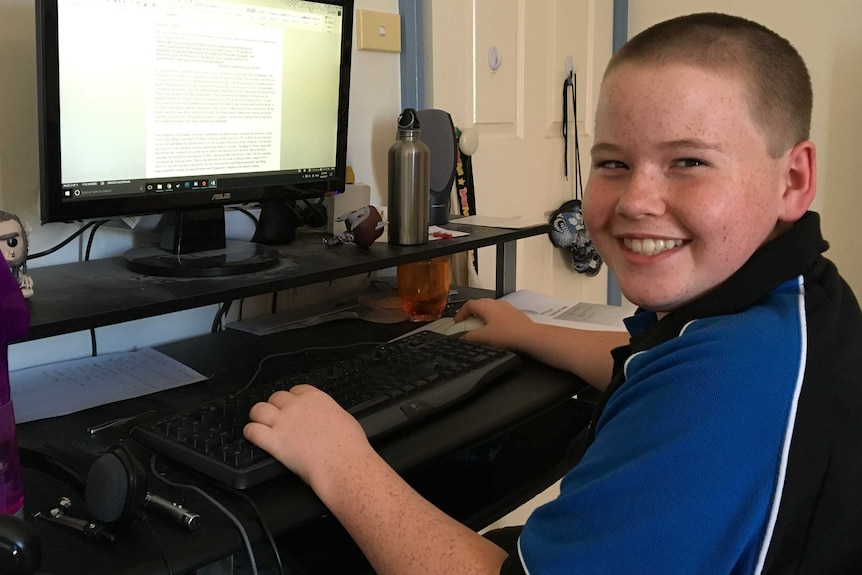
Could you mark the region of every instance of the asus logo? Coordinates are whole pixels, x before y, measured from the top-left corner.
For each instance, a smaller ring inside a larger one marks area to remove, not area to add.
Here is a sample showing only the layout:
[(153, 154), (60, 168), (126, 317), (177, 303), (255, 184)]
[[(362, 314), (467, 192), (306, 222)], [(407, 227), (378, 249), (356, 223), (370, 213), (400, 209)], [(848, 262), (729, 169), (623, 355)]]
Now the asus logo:
[(227, 192), (223, 193), (217, 193), (212, 195), (211, 199), (212, 201), (221, 200), (229, 200), (231, 197), (231, 193)]

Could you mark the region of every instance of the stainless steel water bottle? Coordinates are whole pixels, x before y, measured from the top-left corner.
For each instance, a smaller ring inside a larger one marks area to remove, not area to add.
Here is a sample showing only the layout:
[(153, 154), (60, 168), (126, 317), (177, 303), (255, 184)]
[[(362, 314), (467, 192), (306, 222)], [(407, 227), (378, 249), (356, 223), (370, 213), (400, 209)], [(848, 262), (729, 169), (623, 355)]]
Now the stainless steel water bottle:
[(390, 244), (407, 245), (427, 244), (428, 234), (430, 179), (430, 150), (420, 139), (420, 124), (414, 109), (406, 108), (398, 117), (397, 139), (388, 150), (388, 240)]

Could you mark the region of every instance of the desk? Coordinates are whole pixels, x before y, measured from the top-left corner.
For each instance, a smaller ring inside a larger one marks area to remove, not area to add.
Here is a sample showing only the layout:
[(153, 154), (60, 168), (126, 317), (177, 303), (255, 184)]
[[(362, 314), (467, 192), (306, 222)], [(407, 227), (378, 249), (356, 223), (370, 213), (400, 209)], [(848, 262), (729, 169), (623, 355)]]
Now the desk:
[[(559, 477), (567, 442), (586, 421), (581, 409), (569, 400), (584, 385), (572, 377), (527, 359), (522, 369), (462, 408), (376, 446), (386, 460), (428, 498), (471, 527), (480, 528), (533, 496)], [(470, 234), (417, 246), (395, 246), (379, 242), (366, 250), (351, 246), (324, 249), (321, 233), (300, 233), (292, 244), (278, 248), (284, 259), (276, 267), (251, 274), (214, 278), (161, 278), (132, 273), (119, 257), (31, 270), (38, 292), (29, 302), (32, 322), (27, 339), (38, 339), (308, 285), (487, 246), (496, 246), (496, 296), (515, 290), (515, 241), (548, 232), (547, 224), (512, 230), (464, 225), (454, 219), (447, 227)], [(111, 445), (126, 440), (129, 428), (116, 429), (90, 436), (85, 429), (94, 424), (151, 410), (162, 414), (222, 396), (244, 385), (261, 357), (272, 352), (347, 341), (387, 341), (415, 327), (409, 324), (373, 325), (350, 319), (262, 338), (231, 330), (161, 346), (157, 349), (213, 378), (206, 382), (56, 418), (19, 425), (20, 447), (62, 454), (83, 473), (90, 462)], [(49, 574), (149, 574), (166, 572), (159, 541), (174, 573), (185, 573), (245, 549), (238, 531), (229, 520), (198, 494), (161, 485), (151, 477), (149, 489), (202, 515), (204, 526), (192, 533), (154, 518), (150, 522), (156, 537), (140, 522), (133, 523), (113, 547), (90, 542), (78, 533), (44, 522), (33, 522), (44, 540), (43, 567)], [(269, 531), (294, 541), (312, 538), (327, 511), (308, 488), (291, 474), (246, 491), (260, 509)], [(63, 495), (73, 499), (72, 515), (86, 515), (83, 497), (55, 477), (38, 470), (24, 468), (25, 514), (48, 513)], [(158, 464), (172, 480), (199, 484), (236, 514), (254, 541), (263, 541), (265, 534), (252, 508), (235, 494), (159, 457)], [(486, 463), (463, 461), (489, 445), (500, 448), (499, 456)], [(145, 463), (150, 454), (132, 441), (129, 445)]]
[[(522, 369), (508, 376), (464, 406), (375, 446), (386, 460), (428, 498), (471, 527), (480, 528), (533, 496), (561, 476), (566, 445), (587, 420), (569, 398), (585, 386), (572, 376), (526, 358)], [(361, 341), (387, 341), (415, 327), (408, 323), (382, 325), (341, 319), (328, 324), (261, 337), (230, 330), (161, 346), (157, 349), (206, 374), (214, 374), (210, 381), (90, 409), (71, 415), (19, 425), (19, 442), (23, 448), (59, 451), (74, 459), (92, 457), (126, 437), (129, 429), (117, 429), (91, 436), (84, 430), (92, 424), (149, 410), (167, 413), (223, 395), (244, 385), (261, 357), (274, 352), (328, 344)], [(141, 522), (134, 522), (114, 545), (93, 543), (76, 532), (51, 524), (28, 519), (43, 538), (43, 570), (56, 575), (151, 574), (167, 572), (155, 538)], [(150, 478), (150, 490), (201, 514), (204, 526), (192, 533), (153, 517), (150, 522), (175, 574), (187, 572), (244, 550), (239, 533), (226, 517), (194, 492), (169, 488)], [(255, 501), (272, 533), (279, 535), (311, 533), (327, 511), (300, 479), (287, 474), (244, 492)], [(84, 510), (84, 501), (69, 486), (38, 470), (24, 469), (26, 515), (49, 511), (63, 495), (73, 499), (72, 513)], [(158, 466), (174, 481), (196, 483), (234, 512), (254, 541), (264, 541), (264, 534), (251, 507), (226, 488), (208, 482), (160, 457)], [(482, 454), (482, 446), (495, 445), (502, 450), (493, 461), (465, 461), (463, 454)], [(144, 448), (128, 440), (129, 445), (144, 462), (150, 457)], [(330, 549), (325, 541), (314, 542), (337, 556), (341, 549)], [(267, 553), (266, 545), (258, 545), (259, 554)]]

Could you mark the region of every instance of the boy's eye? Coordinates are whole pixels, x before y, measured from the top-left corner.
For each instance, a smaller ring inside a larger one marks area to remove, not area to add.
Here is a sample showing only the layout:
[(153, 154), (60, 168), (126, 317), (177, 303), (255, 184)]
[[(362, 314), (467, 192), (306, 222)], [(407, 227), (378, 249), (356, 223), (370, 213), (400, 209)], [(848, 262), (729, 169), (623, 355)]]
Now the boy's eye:
[(595, 162), (595, 167), (599, 168), (610, 169), (624, 169), (628, 167), (622, 162), (614, 160), (606, 160), (604, 161), (599, 161)]
[(13, 248), (17, 247), (18, 243), (18, 239), (14, 237), (10, 238), (9, 237), (6, 241), (7, 245), (11, 248)]
[(692, 167), (703, 166), (707, 164), (701, 160), (694, 158), (682, 158), (674, 161), (674, 165), (680, 167)]

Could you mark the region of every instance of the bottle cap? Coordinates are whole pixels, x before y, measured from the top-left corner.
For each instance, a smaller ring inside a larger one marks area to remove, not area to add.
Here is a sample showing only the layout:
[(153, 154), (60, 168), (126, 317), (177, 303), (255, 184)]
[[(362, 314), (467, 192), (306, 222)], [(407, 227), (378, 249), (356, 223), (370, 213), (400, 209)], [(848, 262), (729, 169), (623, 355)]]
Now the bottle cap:
[(398, 128), (404, 130), (420, 130), (420, 123), (415, 109), (411, 108), (405, 108), (398, 118)]

